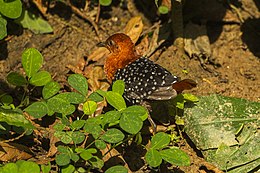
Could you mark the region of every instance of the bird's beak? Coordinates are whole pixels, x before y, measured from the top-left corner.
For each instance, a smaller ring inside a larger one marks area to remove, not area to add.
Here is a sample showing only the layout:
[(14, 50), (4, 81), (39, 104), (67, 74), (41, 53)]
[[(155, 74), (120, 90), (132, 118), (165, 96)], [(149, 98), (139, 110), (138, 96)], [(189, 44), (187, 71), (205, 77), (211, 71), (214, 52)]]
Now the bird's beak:
[(100, 47), (106, 47), (107, 46), (106, 42), (100, 42), (95, 46)]

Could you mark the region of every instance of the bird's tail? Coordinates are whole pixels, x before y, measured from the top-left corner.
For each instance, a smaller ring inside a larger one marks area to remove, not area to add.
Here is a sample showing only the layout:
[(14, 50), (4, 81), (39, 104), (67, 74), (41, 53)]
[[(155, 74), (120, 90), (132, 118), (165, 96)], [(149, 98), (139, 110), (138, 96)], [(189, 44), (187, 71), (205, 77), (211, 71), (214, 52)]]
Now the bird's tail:
[(172, 86), (174, 90), (175, 89), (177, 92), (178, 93), (180, 93), (184, 90), (188, 90), (193, 88), (197, 86), (197, 83), (193, 80), (189, 79), (186, 79), (182, 80), (173, 84)]

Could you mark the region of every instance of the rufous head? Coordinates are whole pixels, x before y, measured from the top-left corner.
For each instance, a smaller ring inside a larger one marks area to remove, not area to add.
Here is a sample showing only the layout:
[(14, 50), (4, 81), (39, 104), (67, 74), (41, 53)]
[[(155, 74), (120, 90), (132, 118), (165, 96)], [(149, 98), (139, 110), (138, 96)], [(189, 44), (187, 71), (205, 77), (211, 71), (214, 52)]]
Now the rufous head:
[(134, 44), (131, 39), (130, 37), (123, 33), (117, 33), (111, 36), (104, 42), (99, 43), (98, 46), (106, 47), (111, 53), (116, 54), (123, 52), (127, 52), (132, 51), (134, 52)]

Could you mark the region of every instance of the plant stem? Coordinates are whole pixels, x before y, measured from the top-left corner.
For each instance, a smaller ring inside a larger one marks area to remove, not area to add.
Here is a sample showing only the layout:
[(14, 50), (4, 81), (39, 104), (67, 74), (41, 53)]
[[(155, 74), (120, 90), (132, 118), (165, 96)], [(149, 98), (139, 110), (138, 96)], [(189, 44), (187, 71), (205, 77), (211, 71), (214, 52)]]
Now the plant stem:
[(174, 37), (174, 41), (173, 44), (179, 48), (180, 50), (184, 51), (184, 35), (183, 16), (182, 12), (183, 4), (183, 0), (172, 0), (172, 12), (171, 16), (172, 22), (172, 29)]

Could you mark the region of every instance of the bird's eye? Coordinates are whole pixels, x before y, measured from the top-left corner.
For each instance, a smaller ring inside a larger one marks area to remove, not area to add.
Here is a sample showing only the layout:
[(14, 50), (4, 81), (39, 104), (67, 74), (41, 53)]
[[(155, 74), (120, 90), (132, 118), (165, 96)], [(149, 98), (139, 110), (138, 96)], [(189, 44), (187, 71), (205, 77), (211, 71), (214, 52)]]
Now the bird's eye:
[(107, 45), (110, 46), (114, 46), (115, 44), (116, 43), (112, 40), (108, 40)]

